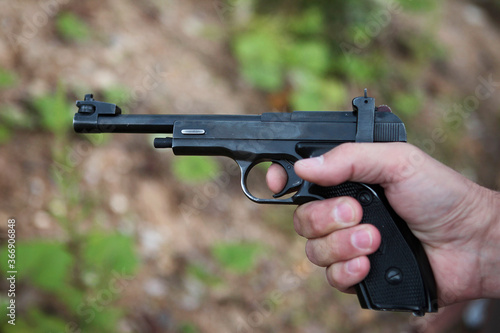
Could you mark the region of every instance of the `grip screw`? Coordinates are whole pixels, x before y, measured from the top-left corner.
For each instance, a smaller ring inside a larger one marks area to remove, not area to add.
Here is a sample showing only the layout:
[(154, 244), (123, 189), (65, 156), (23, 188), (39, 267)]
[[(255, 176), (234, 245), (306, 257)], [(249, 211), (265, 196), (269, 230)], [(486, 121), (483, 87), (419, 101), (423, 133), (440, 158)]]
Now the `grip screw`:
[(385, 274), (385, 278), (388, 283), (394, 285), (396, 285), (402, 282), (403, 278), (403, 275), (400, 269), (393, 267), (387, 270)]
[(364, 190), (360, 192), (359, 192), (357, 196), (358, 201), (364, 206), (371, 204), (373, 200), (373, 194), (368, 191)]

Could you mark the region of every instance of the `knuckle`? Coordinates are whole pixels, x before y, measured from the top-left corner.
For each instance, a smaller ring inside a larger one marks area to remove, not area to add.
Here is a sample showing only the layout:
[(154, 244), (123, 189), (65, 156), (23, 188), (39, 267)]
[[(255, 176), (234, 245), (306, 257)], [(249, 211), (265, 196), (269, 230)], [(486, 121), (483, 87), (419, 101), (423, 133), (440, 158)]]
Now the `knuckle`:
[(308, 215), (309, 217), (309, 225), (312, 235), (321, 235), (324, 229), (324, 223), (321, 212), (317, 209), (310, 209), (310, 211)]
[(322, 208), (321, 203), (317, 202), (305, 204), (296, 210), (296, 220), (297, 227), (300, 231), (302, 236), (309, 237), (317, 237), (322, 235), (324, 229), (323, 212)]
[(299, 236), (304, 236), (301, 225), (300, 220), (299, 214), (298, 214), (297, 210), (296, 210), (293, 216), (293, 222), (294, 228), (297, 234), (301, 235)]
[(325, 244), (328, 244), (328, 252), (330, 257), (335, 261), (340, 260), (338, 259), (342, 257), (341, 249), (343, 248), (340, 246), (341, 242), (338, 236), (338, 232), (333, 232), (328, 235), (327, 235)]
[(306, 213), (308, 217), (309, 226), (312, 236), (316, 237), (325, 235), (327, 232), (331, 231), (332, 226), (335, 222), (332, 213), (331, 215), (332, 208), (335, 204), (336, 201), (331, 201), (336, 199), (326, 200), (317, 202), (309, 207)]
[(330, 264), (336, 260), (332, 253), (330, 246), (330, 244), (327, 239), (314, 239), (312, 240), (308, 240), (306, 244), (306, 254), (309, 260), (316, 265), (321, 266), (326, 266)]

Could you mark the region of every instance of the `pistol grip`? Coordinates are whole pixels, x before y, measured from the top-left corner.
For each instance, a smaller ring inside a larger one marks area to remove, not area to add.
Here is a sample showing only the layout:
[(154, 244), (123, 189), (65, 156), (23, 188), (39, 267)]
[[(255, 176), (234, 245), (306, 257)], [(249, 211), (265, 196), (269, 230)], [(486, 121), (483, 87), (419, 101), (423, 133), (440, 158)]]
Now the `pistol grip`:
[(312, 185), (308, 192), (326, 198), (345, 196), (350, 196), (357, 199), (363, 207), (363, 217), (361, 223), (369, 223), (375, 226), (381, 233), (382, 241), (378, 250), (369, 257), (371, 267), (368, 276), (356, 286), (357, 295), (362, 308), (387, 311), (410, 311), (417, 315), (422, 315), (428, 312), (437, 312), (437, 290), (432, 270), (425, 252), (420, 242), (411, 232), (408, 226), (394, 211), (385, 197), (383, 189), (377, 185), (370, 185), (348, 182), (337, 186), (329, 187), (321, 187), (317, 185)]

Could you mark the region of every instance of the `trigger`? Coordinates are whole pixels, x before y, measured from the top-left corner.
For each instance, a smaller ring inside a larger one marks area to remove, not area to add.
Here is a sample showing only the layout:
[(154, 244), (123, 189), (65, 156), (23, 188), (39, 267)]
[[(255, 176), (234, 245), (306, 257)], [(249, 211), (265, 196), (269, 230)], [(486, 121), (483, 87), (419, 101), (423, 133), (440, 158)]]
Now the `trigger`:
[(280, 165), (284, 168), (287, 175), (287, 182), (283, 189), (278, 193), (273, 195), (274, 198), (278, 198), (290, 193), (297, 191), (304, 181), (295, 174), (294, 169), (293, 163), (287, 160), (273, 160), (272, 162)]

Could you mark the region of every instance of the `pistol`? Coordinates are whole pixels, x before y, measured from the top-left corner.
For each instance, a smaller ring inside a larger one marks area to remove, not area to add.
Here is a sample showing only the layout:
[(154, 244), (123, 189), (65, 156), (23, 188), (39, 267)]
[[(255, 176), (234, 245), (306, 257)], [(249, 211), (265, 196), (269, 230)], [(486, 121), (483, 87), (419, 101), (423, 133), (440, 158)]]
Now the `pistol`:
[[(86, 94), (84, 100), (76, 102), (78, 109), (73, 121), (74, 130), (79, 133), (156, 133), (162, 136), (154, 139), (154, 148), (171, 148), (175, 155), (227, 156), (236, 161), (241, 171), (241, 186), (245, 195), (255, 203), (300, 205), (310, 201), (349, 195), (359, 201), (363, 209), (362, 223), (370, 223), (380, 231), (382, 239), (379, 249), (369, 257), (371, 268), (367, 277), (355, 287), (361, 307), (367, 309), (390, 311), (409, 311), (418, 316), (437, 311), (437, 290), (433, 273), (425, 252), (420, 242), (412, 233), (406, 223), (391, 207), (380, 185), (348, 182), (336, 186), (324, 187), (303, 180), (295, 174), (293, 166), (297, 160), (319, 156), (345, 142), (406, 142), (406, 130), (402, 121), (386, 106), (375, 107), (375, 98), (369, 97), (365, 88), (364, 96), (353, 98), (352, 103), (353, 111), (318, 111), (272, 112), (259, 115), (131, 115), (123, 115), (117, 105), (95, 100), (92, 94)], [(287, 173), (287, 181), (285, 187), (271, 198), (261, 198), (254, 196), (248, 188), (247, 181), (250, 170), (256, 165), (267, 161), (281, 165)]]

